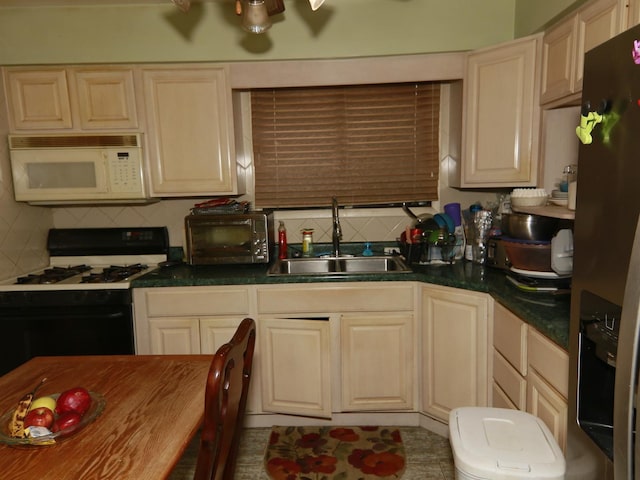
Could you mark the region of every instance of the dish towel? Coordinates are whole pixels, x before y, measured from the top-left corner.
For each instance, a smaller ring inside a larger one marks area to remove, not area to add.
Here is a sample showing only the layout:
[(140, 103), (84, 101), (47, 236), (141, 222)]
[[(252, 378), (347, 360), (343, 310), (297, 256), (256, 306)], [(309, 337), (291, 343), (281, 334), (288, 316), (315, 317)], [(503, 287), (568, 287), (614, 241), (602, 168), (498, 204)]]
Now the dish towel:
[(400, 479), (405, 468), (405, 453), (399, 429), (395, 427), (366, 426), (360, 427), (307, 427), (273, 426), (264, 459), (266, 473), (274, 480), (343, 480), (352, 479), (365, 480)]

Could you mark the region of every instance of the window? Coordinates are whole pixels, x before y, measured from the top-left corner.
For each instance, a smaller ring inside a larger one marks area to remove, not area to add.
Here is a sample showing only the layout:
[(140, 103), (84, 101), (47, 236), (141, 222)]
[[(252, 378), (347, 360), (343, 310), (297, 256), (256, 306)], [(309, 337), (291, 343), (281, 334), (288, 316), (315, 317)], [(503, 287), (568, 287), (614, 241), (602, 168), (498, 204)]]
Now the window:
[(327, 206), (332, 196), (338, 197), (341, 205), (373, 205), (437, 200), (438, 190), (440, 84), (435, 82), (378, 85), (302, 88), (261, 89), (252, 91), (252, 120), (255, 172), (255, 205), (261, 208), (277, 208)]

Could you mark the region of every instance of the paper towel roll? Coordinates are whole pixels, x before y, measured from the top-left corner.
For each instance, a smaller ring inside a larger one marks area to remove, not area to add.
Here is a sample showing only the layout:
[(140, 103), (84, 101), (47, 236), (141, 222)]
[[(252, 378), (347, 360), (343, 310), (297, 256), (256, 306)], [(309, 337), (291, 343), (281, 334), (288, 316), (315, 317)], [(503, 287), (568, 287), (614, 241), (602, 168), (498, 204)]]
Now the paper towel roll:
[(568, 207), (571, 211), (576, 209), (576, 201), (577, 185), (577, 181), (574, 181), (569, 183), (568, 190)]

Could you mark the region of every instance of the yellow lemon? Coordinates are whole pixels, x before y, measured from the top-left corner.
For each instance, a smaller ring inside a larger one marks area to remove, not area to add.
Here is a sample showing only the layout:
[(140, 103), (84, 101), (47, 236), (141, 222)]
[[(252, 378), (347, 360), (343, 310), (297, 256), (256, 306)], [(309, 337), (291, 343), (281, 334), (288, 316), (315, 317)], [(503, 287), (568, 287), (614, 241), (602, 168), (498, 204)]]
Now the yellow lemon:
[(41, 407), (45, 407), (51, 409), (49, 410), (54, 411), (56, 406), (56, 401), (53, 397), (43, 396), (45, 397), (40, 397), (34, 400), (30, 406), (30, 410)]

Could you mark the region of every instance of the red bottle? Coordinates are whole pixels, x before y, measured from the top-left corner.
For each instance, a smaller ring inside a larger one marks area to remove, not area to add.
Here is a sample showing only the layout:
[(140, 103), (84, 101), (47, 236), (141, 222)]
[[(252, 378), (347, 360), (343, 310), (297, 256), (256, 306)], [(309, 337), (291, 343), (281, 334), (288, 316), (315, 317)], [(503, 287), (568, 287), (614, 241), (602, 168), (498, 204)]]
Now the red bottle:
[(288, 253), (287, 238), (286, 229), (283, 221), (279, 221), (278, 238), (279, 251), (278, 258), (280, 259), (284, 259), (288, 258)]

